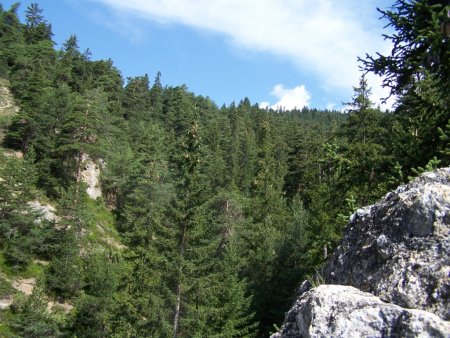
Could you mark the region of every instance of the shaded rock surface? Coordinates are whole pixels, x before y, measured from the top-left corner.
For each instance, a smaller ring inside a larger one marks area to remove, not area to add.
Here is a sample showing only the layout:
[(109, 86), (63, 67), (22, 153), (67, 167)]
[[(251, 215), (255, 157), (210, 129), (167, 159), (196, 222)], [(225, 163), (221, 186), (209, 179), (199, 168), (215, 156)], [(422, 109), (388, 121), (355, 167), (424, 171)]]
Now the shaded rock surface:
[(352, 216), (339, 245), (324, 268), (323, 276), (327, 284), (310, 290), (303, 283), (299, 298), (287, 314), (281, 330), (271, 337), (415, 337), (450, 337), (450, 302), (450, 168), (444, 168), (431, 173), (427, 173), (387, 194), (384, 198), (374, 205), (360, 209)]

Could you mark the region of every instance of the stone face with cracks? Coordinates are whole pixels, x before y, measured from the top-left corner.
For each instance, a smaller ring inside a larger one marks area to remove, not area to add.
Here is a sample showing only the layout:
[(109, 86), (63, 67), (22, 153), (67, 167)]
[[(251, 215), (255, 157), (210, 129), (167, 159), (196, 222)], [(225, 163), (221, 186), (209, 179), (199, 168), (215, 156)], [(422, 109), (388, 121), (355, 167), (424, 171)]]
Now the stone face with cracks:
[(349, 286), (333, 285), (320, 285), (319, 287), (312, 289), (301, 296), (287, 314), (285, 323), (279, 333), (274, 334), (270, 338), (319, 337), (444, 337), (450, 337), (450, 323), (429, 312), (412, 309), (405, 309), (397, 305), (381, 301), (378, 297)]
[(349, 285), (374, 294), (382, 299), (407, 308), (423, 309), (434, 313), (446, 320), (450, 319), (449, 303), (450, 297), (450, 169), (446, 168), (422, 175), (407, 185), (401, 186), (373, 206), (358, 211), (352, 218), (345, 232), (341, 243), (326, 266), (324, 276), (327, 283)]
[(387, 194), (384, 198), (374, 205), (359, 209), (352, 216), (340, 244), (322, 271), (327, 284), (308, 291), (310, 285), (302, 284), (299, 298), (287, 314), (281, 330), (271, 337), (417, 337), (450, 337), (450, 240), (450, 168), (444, 168), (431, 173), (427, 173)]

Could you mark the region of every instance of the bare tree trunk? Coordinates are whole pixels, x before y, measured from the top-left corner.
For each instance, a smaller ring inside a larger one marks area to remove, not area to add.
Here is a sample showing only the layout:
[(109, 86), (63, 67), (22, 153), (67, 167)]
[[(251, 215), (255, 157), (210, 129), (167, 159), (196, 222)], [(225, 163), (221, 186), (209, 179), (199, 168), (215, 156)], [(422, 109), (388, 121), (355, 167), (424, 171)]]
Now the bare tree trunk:
[(79, 203), (78, 202), (79, 193), (81, 177), (81, 171), (83, 159), (83, 153), (80, 151), (78, 154), (77, 158), (76, 171), (76, 183), (75, 200), (75, 204)]
[(173, 338), (176, 338), (178, 334), (178, 326), (180, 313), (181, 297), (181, 284), (180, 280), (177, 281), (176, 292), (176, 298), (175, 311), (173, 329)]
[[(176, 299), (174, 315), (173, 330), (173, 338), (177, 338), (178, 334), (179, 321), (180, 317), (181, 299), (181, 282), (182, 266), (180, 266), (179, 269), (179, 274), (176, 287)], [(185, 245), (186, 225), (187, 224), (182, 224), (182, 229), (179, 244), (179, 254), (181, 259), (181, 261), (184, 256)]]

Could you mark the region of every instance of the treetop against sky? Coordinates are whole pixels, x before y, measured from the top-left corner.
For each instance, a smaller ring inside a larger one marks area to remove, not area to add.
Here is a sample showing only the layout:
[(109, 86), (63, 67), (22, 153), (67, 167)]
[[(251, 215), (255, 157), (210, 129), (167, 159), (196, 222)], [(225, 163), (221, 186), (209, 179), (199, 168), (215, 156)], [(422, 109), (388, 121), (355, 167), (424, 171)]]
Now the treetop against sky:
[[(91, 48), (94, 58), (111, 58), (125, 77), (142, 75), (147, 73), (151, 76), (161, 71), (163, 84), (171, 85), (186, 84), (188, 88), (198, 94), (211, 97), (219, 106), (248, 97), (252, 103), (258, 103), (262, 106), (290, 108), (308, 106), (322, 108), (339, 108), (350, 99), (353, 86), (357, 86), (360, 73), (356, 57), (370, 53), (390, 51), (391, 46), (381, 36), (385, 22), (380, 20), (376, 7), (387, 8), (392, 3), (386, 0), (372, 1), (347, 0), (338, 2), (329, 0), (314, 1), (226, 0), (209, 1), (167, 0), (154, 1), (142, 0), (121, 1), (117, 0), (27, 0), (21, 2), (20, 16), (32, 2), (38, 2), (47, 20), (52, 23), (55, 40), (60, 46), (72, 33), (77, 35), (81, 49)], [(387, 95), (380, 87), (381, 80), (369, 76), (368, 80), (373, 89), (374, 102)], [(16, 1), (6, 0), (3, 7), (8, 8)]]

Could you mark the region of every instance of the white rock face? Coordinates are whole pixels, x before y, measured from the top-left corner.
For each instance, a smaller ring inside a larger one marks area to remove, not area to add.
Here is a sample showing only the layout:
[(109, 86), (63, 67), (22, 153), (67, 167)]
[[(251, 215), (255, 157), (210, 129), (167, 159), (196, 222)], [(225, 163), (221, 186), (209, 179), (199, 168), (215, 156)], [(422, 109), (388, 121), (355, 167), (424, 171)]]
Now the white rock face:
[(13, 301), (12, 297), (6, 297), (8, 298), (4, 298), (0, 299), (0, 310), (5, 310), (9, 308), (12, 305)]
[(87, 193), (90, 198), (95, 199), (102, 196), (102, 192), (100, 186), (100, 167), (86, 154), (82, 154), (82, 162), (81, 179), (87, 186)]
[[(51, 205), (47, 204), (43, 204), (36, 200), (28, 202), (28, 204), (34, 211), (39, 212), (42, 216), (43, 219), (52, 222), (56, 222), (60, 219), (56, 216), (55, 212), (55, 208)], [(40, 222), (40, 220), (38, 217), (37, 221)]]
[(303, 294), (297, 301), (288, 313), (281, 331), (270, 338), (320, 337), (450, 337), (450, 323), (429, 312), (412, 309), (405, 309), (399, 306), (381, 301), (378, 297), (349, 286), (333, 285), (322, 285)]
[(36, 278), (32, 277), (34, 278), (23, 279), (19, 279), (12, 282), (12, 286), (19, 291), (20, 291), (26, 295), (31, 295), (36, 284)]

